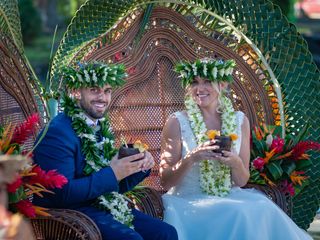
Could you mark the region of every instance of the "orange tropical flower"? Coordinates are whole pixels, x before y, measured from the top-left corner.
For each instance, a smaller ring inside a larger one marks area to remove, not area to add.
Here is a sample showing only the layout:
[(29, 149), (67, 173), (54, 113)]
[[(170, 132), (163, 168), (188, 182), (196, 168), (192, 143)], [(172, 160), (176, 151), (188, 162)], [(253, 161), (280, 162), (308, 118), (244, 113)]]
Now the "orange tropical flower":
[(49, 208), (45, 208), (37, 206), (33, 206), (33, 207), (35, 211), (36, 215), (43, 216), (51, 216), (50, 214), (46, 212), (48, 209)]
[(262, 177), (266, 182), (268, 184), (271, 186), (276, 186), (276, 184), (271, 180), (267, 177), (265, 173), (260, 173), (260, 177), (261, 175)]
[(302, 185), (302, 181), (306, 180), (307, 178), (308, 180), (308, 176), (303, 176), (298, 174), (302, 174), (305, 172), (299, 171), (301, 172), (295, 171), (293, 171), (290, 176), (290, 178), (294, 185), (295, 184), (299, 184), (300, 186)]
[(211, 140), (215, 139), (216, 136), (220, 136), (220, 131), (216, 130), (208, 130), (206, 133), (207, 137)]
[(266, 151), (265, 153), (266, 157), (264, 159), (265, 163), (268, 163), (269, 161), (274, 155), (276, 151), (277, 150), (273, 149), (269, 152)]
[(238, 138), (237, 134), (236, 134), (233, 133), (229, 135), (232, 141), (234, 141), (238, 139)]
[(133, 145), (133, 147), (139, 149), (140, 152), (144, 152), (148, 150), (149, 146), (147, 144), (143, 143), (139, 140), (137, 140)]
[(258, 141), (262, 140), (262, 138), (263, 138), (261, 133), (262, 133), (261, 129), (260, 128), (255, 126), (254, 128), (254, 132), (256, 137)]
[(292, 155), (292, 151), (291, 151), (289, 152), (288, 152), (279, 156), (274, 159), (277, 160), (278, 160), (290, 157)]

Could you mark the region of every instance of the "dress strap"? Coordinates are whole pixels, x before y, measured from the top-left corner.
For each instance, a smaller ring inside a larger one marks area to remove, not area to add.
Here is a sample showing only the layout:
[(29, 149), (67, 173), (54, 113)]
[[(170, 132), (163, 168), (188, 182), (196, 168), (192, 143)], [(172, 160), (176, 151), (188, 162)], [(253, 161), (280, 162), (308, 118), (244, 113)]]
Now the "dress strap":
[(244, 117), (244, 113), (240, 111), (237, 111), (236, 114), (236, 118), (237, 130), (236, 134), (238, 135), (238, 139), (236, 141), (235, 149), (238, 154), (239, 154), (241, 145), (242, 135), (242, 126)]
[(186, 115), (182, 112), (175, 112), (173, 115), (178, 119), (180, 127), (181, 139), (183, 149), (182, 150), (182, 154), (183, 156), (197, 146), (194, 134), (190, 126), (189, 120), (188, 119)]

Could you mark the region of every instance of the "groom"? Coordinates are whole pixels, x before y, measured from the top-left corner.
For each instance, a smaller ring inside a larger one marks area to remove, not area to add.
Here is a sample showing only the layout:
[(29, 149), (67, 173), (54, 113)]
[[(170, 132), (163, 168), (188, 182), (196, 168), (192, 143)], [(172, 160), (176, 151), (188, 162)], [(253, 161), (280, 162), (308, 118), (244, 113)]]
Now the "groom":
[(118, 159), (117, 151), (113, 145), (113, 135), (106, 114), (111, 98), (112, 89), (123, 84), (126, 73), (123, 65), (118, 65), (99, 63), (86, 63), (77, 68), (67, 67), (64, 71), (64, 79), (66, 88), (62, 100), (62, 105), (64, 112), (59, 114), (51, 121), (47, 132), (34, 151), (34, 157), (35, 163), (40, 165), (45, 170), (57, 169), (58, 172), (66, 176), (68, 182), (62, 189), (56, 190), (54, 194), (49, 194), (41, 198), (34, 196), (34, 202), (38, 205), (51, 208), (65, 208), (77, 210), (89, 216), (98, 226), (104, 239), (117, 239), (122, 240), (127, 239), (140, 240), (144, 239), (173, 240), (177, 239), (176, 230), (170, 225), (144, 214), (137, 210), (128, 208), (126, 200), (122, 194), (131, 189), (149, 175), (150, 171), (154, 164), (154, 160), (149, 152), (134, 155)]

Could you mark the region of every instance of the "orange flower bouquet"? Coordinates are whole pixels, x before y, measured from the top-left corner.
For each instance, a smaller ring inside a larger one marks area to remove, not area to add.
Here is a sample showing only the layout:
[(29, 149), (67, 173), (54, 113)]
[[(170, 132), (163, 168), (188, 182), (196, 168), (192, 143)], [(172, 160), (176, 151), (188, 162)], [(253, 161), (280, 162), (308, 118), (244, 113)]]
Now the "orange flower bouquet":
[(305, 173), (308, 168), (312, 163), (307, 152), (311, 150), (320, 151), (320, 143), (308, 140), (303, 140), (306, 134), (308, 127), (305, 127), (295, 136), (288, 134), (285, 138), (281, 138), (280, 135), (281, 128), (274, 126), (264, 126), (261, 128), (255, 127), (252, 133), (251, 164), (250, 169), (250, 178), (249, 182), (260, 184), (267, 184), (271, 186), (277, 186), (282, 191), (293, 196), (297, 195), (308, 183), (308, 177)]
[(215, 150), (215, 152), (219, 152), (220, 153), (225, 150), (226, 151), (231, 151), (231, 146), (233, 141), (237, 140), (238, 136), (234, 133), (230, 134), (231, 135), (224, 136), (220, 134), (220, 131), (214, 130), (208, 130), (206, 133), (207, 137), (211, 140), (216, 140), (217, 143), (215, 144), (219, 145), (219, 149)]
[[(48, 189), (61, 188), (67, 183), (67, 179), (62, 175), (57, 173), (56, 170), (51, 170), (47, 172), (41, 169), (39, 166), (29, 164), (23, 167), (17, 175), (14, 181), (8, 184), (7, 185), (7, 189), (9, 205), (9, 209), (13, 212), (19, 212), (28, 217), (34, 217), (37, 215), (49, 215), (45, 212), (46, 208), (37, 207), (32, 204), (32, 197), (34, 193), (42, 197), (41, 192), (52, 192)], [(0, 127), (0, 155), (31, 155), (23, 149), (25, 143), (36, 131), (39, 121), (39, 115), (32, 115), (23, 123), (18, 126), (14, 126), (10, 123), (5, 127)]]

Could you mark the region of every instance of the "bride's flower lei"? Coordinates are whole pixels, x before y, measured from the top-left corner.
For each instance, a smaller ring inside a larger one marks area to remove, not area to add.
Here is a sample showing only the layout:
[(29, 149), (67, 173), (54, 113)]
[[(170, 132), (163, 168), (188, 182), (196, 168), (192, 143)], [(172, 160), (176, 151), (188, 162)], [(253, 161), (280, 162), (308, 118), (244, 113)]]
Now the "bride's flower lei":
[[(109, 122), (107, 118), (103, 118), (99, 120), (100, 125), (96, 127), (91, 127), (86, 124), (86, 116), (82, 109), (78, 107), (76, 101), (68, 96), (64, 96), (62, 106), (64, 108), (64, 112), (72, 119), (72, 127), (81, 140), (82, 153), (84, 154), (86, 163), (84, 170), (84, 175), (89, 175), (93, 172), (96, 172), (105, 167), (110, 166), (110, 162), (113, 156), (116, 154), (117, 150), (114, 146), (114, 137)], [(126, 199), (123, 195), (116, 192), (112, 192), (100, 196), (98, 199), (97, 207), (109, 211), (113, 216), (113, 218), (121, 223), (133, 228), (132, 222), (134, 217)], [(96, 135), (100, 131), (101, 139), (99, 142)]]
[[(226, 196), (230, 192), (231, 186), (231, 172), (230, 167), (217, 161), (204, 160), (200, 162), (200, 186), (203, 191), (210, 195), (222, 196), (220, 197)], [(195, 135), (197, 142), (199, 145), (209, 140), (206, 134), (207, 130), (203, 118), (201, 111), (197, 104), (193, 101), (192, 97), (187, 97), (185, 101), (186, 109), (190, 123), (192, 129)], [(221, 122), (222, 120), (221, 131), (222, 135), (229, 135), (236, 132), (236, 117), (234, 109), (232, 105), (231, 100), (222, 94), (220, 98), (221, 108), (222, 106)]]

